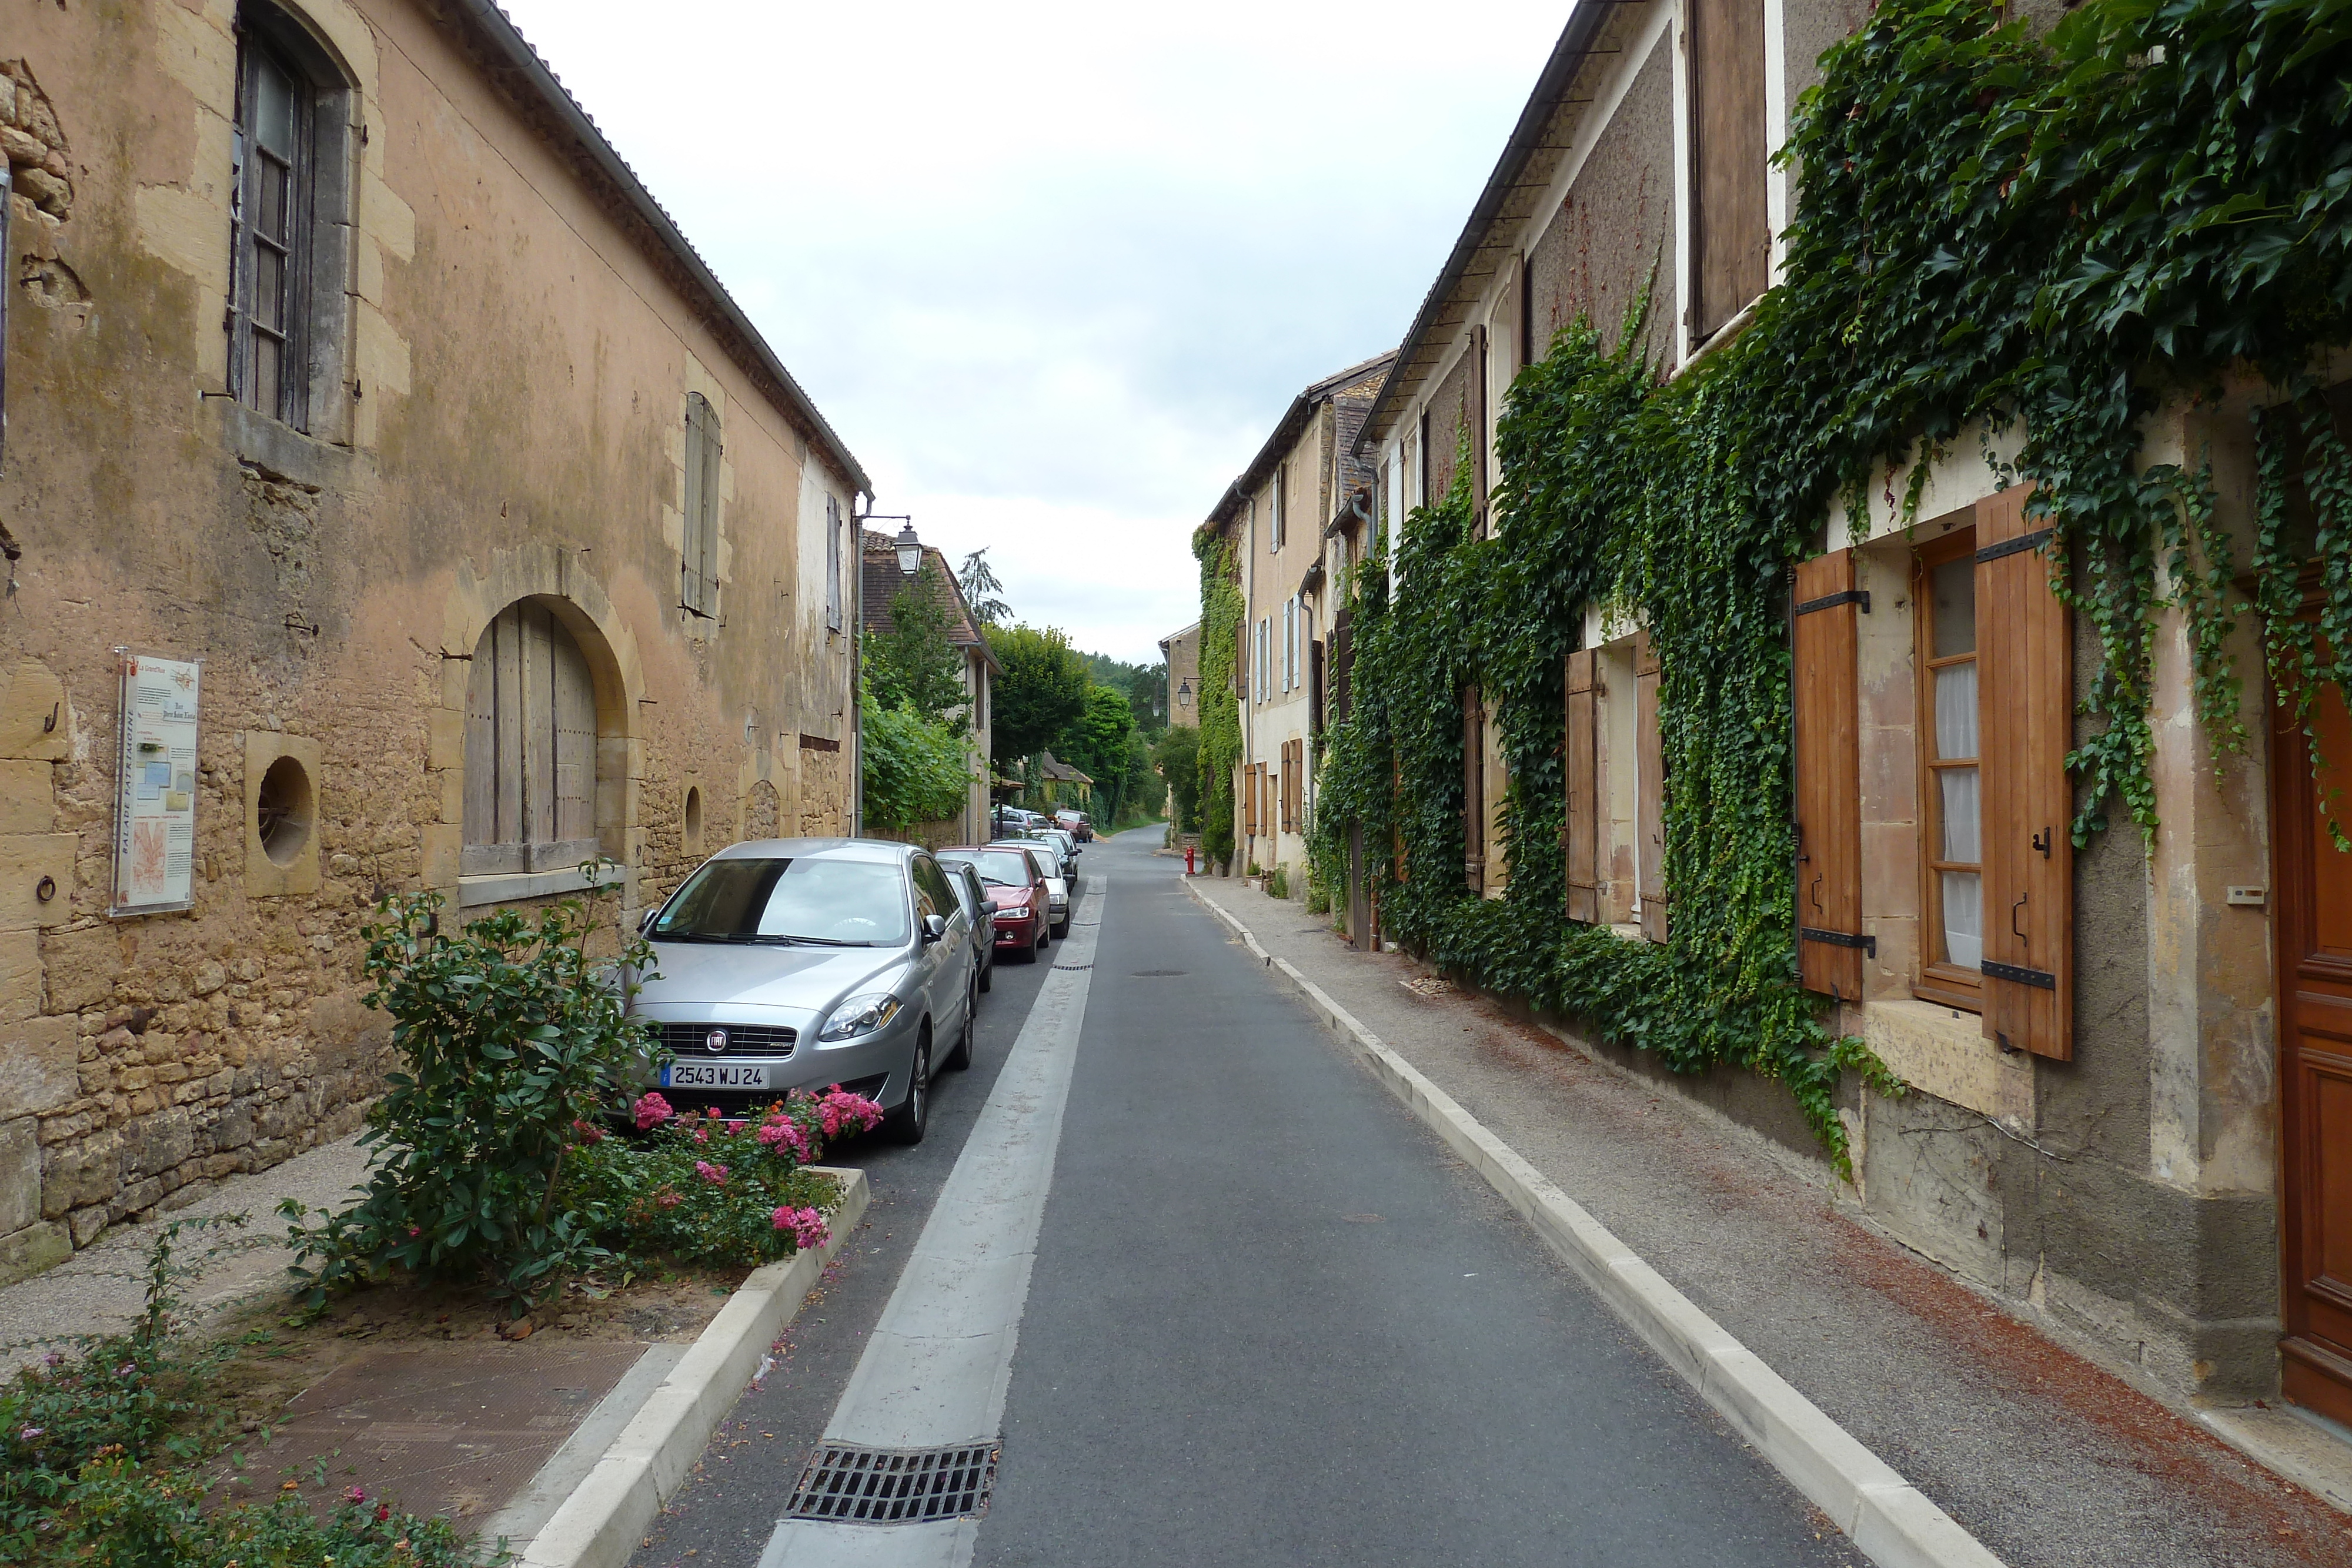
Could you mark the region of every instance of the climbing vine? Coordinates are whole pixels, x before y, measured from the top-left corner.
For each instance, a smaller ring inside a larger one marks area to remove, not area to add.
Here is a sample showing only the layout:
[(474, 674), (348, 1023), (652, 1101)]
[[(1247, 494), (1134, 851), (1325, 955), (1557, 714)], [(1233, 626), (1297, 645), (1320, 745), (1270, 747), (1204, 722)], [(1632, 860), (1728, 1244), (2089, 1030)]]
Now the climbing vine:
[[(1860, 32), (1832, 47), (1794, 117), (1785, 157), (1800, 177), (1781, 277), (1742, 335), (1669, 382), (1639, 356), (1640, 310), (1612, 344), (1579, 320), (1517, 380), (1498, 426), (1497, 539), (1476, 538), (1464, 486), (1409, 517), (1394, 548), (1402, 594), (1390, 601), (1384, 560), (1367, 565), (1356, 593), (1354, 709), (1335, 733), (1319, 789), (1318, 834), (1362, 821), (1386, 926), (1436, 963), (1652, 1051), (1678, 1071), (1737, 1062), (1783, 1081), (1835, 1162), (1847, 1161), (1832, 1094), (1847, 1068), (1893, 1086), (1859, 1042), (1831, 1038), (1795, 978), (1786, 569), (1827, 544), (1822, 523), (1841, 508), (1858, 532), (1874, 505), (1915, 509), (1929, 465), (1975, 427), (2002, 483), (2032, 483), (2055, 585), (2098, 645), (2076, 752), (2079, 844), (2119, 810), (2152, 842), (2154, 640), (2162, 616), (2179, 616), (2192, 660), (2196, 712), (2217, 757), (2244, 747), (2243, 681), (2227, 649), (2239, 613), (2260, 613), (2271, 680), (2303, 712), (2352, 656), (2352, 469), (2332, 410), (2311, 391), (2321, 360), (2352, 330), (2352, 9), (2330, 0), (2093, 0), (2039, 39), (1981, 0), (1884, 0)], [(1591, 604), (1647, 630), (1657, 660), (1670, 939), (1654, 945), (1563, 922), (1563, 667)], [(2141, 423), (2168, 399), (2218, 411), (2253, 383), (2261, 388), (2259, 515), (2249, 607), (2203, 456), (2146, 465)], [(1501, 699), (1509, 887), (1499, 901), (1465, 892), (1460, 691), (1471, 684)], [(2324, 601), (2316, 627), (2294, 619), (2315, 557)], [(1992, 438), (2011, 431), (2015, 455), (1996, 462)]]
[(1231, 701), (1240, 627), (1245, 614), (1232, 544), (1204, 531), (1195, 536), (1194, 550), (1201, 565), (1202, 610), (1198, 662), (1200, 732), (1197, 759), (1200, 775), (1199, 809), (1202, 852), (1207, 862), (1223, 864), (1234, 853), (1234, 770), (1242, 755), (1238, 705)]

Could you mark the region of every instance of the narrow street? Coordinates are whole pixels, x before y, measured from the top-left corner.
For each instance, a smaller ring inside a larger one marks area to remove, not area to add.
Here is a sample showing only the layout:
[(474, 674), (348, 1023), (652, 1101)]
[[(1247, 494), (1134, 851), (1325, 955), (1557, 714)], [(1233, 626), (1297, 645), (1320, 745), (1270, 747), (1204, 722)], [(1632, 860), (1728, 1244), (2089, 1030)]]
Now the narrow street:
[[(851, 1145), (836, 1156), (868, 1170), (877, 1201), (847, 1261), (803, 1315), (774, 1373), (738, 1406), (636, 1562), (716, 1568), (760, 1563), (1844, 1563), (1862, 1559), (1560, 1267), (1529, 1230), (1332, 1043), (1290, 993), (1185, 894), (1154, 827), (1090, 847), (1077, 923), (1046, 966), (1001, 971), (971, 1074), (941, 1082), (930, 1138), (912, 1152)], [(800, 1464), (823, 1437), (910, 1448), (1002, 1436), (992, 1500), (977, 1523), (858, 1526), (778, 1521)], [(957, 1158), (987, 1176), (987, 1202), (964, 1203)]]

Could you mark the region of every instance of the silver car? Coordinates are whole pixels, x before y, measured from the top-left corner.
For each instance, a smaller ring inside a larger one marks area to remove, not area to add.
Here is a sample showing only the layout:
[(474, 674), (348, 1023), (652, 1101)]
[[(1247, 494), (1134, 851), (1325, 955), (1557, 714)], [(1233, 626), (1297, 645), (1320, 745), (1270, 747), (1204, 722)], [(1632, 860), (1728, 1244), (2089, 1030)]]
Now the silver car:
[(1050, 935), (1055, 938), (1066, 935), (1071, 913), (1070, 883), (1064, 874), (1055, 846), (1048, 842), (1032, 838), (1009, 838), (993, 841), (989, 847), (1019, 849), (1028, 853), (1045, 879), (1047, 893)]
[(935, 1069), (969, 1066), (978, 985), (968, 915), (936, 859), (912, 845), (864, 840), (800, 839), (738, 842), (702, 864), (641, 926), (656, 951), (657, 973), (635, 997), (632, 1012), (650, 1022), (673, 1059), (658, 1071), (658, 1087), (674, 1104), (753, 1111), (793, 1090), (841, 1085), (884, 1106), (887, 1131), (902, 1142), (919, 1143), (927, 1124), (929, 1081)]

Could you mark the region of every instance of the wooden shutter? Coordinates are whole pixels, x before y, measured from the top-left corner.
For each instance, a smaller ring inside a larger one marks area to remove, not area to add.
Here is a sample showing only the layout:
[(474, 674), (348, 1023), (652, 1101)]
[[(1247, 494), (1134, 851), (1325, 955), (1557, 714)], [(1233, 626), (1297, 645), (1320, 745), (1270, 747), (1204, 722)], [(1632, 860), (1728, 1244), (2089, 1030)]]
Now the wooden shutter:
[(1691, 319), (1693, 346), (1705, 341), (1766, 288), (1769, 274), (1764, 16), (1762, 0), (1692, 0), (1688, 30), (1693, 213), (1690, 219), (1693, 296)]
[(1325, 674), (1326, 671), (1325, 644), (1322, 640), (1310, 639), (1307, 643), (1308, 716), (1308, 735), (1319, 736), (1325, 727)]
[(1984, 910), (1984, 1033), (2004, 1046), (2064, 1061), (2072, 1059), (2071, 924), (2073, 795), (2063, 763), (2072, 740), (2071, 622), (2049, 580), (2048, 531), (2025, 516), (2026, 486), (1979, 502), (1976, 511), (1976, 575)]
[(1251, 632), (1250, 624), (1244, 620), (1235, 627), (1236, 643), (1233, 683), (1233, 688), (1235, 695), (1246, 700), (1249, 691), (1249, 671)]
[(716, 413), (706, 402), (700, 456), (703, 474), (696, 544), (698, 551), (697, 573), (701, 595), (699, 609), (707, 617), (719, 614), (718, 576), (721, 486), (722, 432)]
[(1670, 903), (1664, 877), (1664, 801), (1666, 779), (1660, 727), (1660, 666), (1645, 632), (1637, 635), (1635, 642), (1637, 781), (1637, 854), (1640, 886), (1639, 921), (1644, 939), (1662, 942), (1668, 936)]
[(1475, 685), (1464, 687), (1461, 699), (1464, 768), (1464, 828), (1465, 883), (1472, 892), (1483, 892), (1485, 852), (1485, 808), (1483, 784), (1484, 743), (1483, 707), (1480, 691)]
[(1861, 932), (1857, 650), (1859, 614), (1868, 599), (1855, 589), (1855, 564), (1852, 549), (1838, 549), (1798, 565), (1794, 578), (1793, 678), (1795, 799), (1797, 821), (1796, 915), (1800, 979), (1806, 988), (1848, 1001), (1862, 997), (1864, 956), (1875, 945)]
[(1565, 831), (1568, 918), (1589, 923), (1600, 920), (1598, 831), (1601, 805), (1596, 749), (1596, 653), (1589, 649), (1568, 654), (1565, 749), (1567, 806)]
[(701, 572), (702, 551), (700, 546), (707, 469), (702, 455), (707, 438), (708, 404), (699, 393), (687, 393), (683, 468), (684, 485), (681, 516), (680, 574), (680, 605), (697, 614), (705, 612), (706, 595)]

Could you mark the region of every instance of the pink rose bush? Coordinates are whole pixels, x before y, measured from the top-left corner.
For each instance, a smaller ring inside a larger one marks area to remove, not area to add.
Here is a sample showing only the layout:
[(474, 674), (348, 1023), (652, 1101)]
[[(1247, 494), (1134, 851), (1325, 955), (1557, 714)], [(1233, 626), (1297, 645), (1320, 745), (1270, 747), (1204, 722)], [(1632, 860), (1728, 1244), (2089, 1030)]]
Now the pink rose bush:
[(729, 1116), (711, 1110), (678, 1110), (658, 1092), (647, 1091), (627, 1104), (627, 1120), (638, 1135), (611, 1136), (608, 1129), (583, 1120), (573, 1124), (565, 1163), (564, 1197), (596, 1244), (628, 1258), (690, 1264), (757, 1264), (824, 1243), (830, 1232), (824, 1213), (838, 1197), (830, 1178), (809, 1173), (832, 1142), (872, 1129), (884, 1118), (878, 1103), (834, 1085), (820, 1092), (795, 1091), (756, 1114)]

